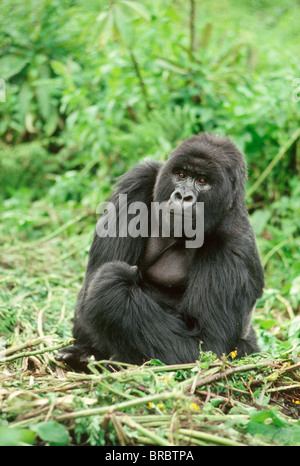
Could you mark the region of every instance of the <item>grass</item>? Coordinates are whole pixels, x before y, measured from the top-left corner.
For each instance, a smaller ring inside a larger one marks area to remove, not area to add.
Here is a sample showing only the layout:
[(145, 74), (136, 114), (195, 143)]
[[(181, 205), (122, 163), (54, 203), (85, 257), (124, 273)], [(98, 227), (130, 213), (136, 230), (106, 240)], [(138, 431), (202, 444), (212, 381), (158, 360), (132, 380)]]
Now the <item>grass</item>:
[[(67, 218), (50, 231), (48, 227), (50, 207), (37, 210), (34, 222), (27, 231), (24, 224), (23, 236), (8, 236), (8, 222), (2, 226), (1, 239), (6, 248), (1, 260), (2, 269), (1, 288), (2, 303), (0, 309), (2, 351), (0, 355), (1, 374), (0, 379), (0, 445), (154, 445), (165, 446), (204, 445), (300, 445), (300, 430), (299, 411), (300, 405), (299, 346), (277, 347), (277, 351), (263, 352), (246, 358), (229, 360), (226, 356), (220, 361), (211, 353), (201, 353), (199, 361), (184, 365), (164, 366), (158, 361), (152, 361), (141, 367), (124, 364), (108, 368), (110, 362), (91, 363), (89, 374), (77, 373), (55, 360), (55, 351), (70, 343), (74, 305), (82, 282), (92, 231), (92, 218), (77, 212), (73, 219)], [(283, 329), (289, 318), (286, 303), (282, 303), (281, 320)], [(276, 340), (282, 338), (274, 325)], [(257, 310), (264, 315), (264, 308)]]

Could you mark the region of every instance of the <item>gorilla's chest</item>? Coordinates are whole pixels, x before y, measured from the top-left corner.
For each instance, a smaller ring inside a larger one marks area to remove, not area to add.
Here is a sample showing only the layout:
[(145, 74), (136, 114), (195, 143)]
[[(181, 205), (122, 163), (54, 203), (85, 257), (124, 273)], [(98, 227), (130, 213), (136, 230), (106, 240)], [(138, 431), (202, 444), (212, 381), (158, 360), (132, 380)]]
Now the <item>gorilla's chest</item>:
[(187, 249), (179, 245), (174, 240), (173, 244), (170, 240), (166, 241), (159, 238), (149, 238), (144, 257), (144, 275), (146, 279), (160, 287), (172, 288), (177, 287), (184, 288), (192, 262), (194, 255), (194, 251), (191, 249)]

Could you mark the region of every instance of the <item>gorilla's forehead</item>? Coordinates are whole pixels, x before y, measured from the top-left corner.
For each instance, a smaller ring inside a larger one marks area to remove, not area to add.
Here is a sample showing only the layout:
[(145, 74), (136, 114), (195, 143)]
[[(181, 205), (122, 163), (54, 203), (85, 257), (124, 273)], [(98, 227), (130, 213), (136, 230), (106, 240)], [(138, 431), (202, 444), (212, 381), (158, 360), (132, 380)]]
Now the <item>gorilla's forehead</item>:
[(177, 159), (172, 160), (172, 168), (179, 167), (186, 171), (193, 173), (197, 173), (200, 175), (217, 168), (217, 165), (215, 161), (205, 157), (198, 157), (196, 158), (191, 155), (180, 155), (175, 158)]
[(184, 158), (192, 159), (194, 164), (202, 164), (204, 161), (209, 162), (216, 162), (217, 164), (230, 163), (239, 163), (242, 158), (242, 156), (233, 143), (226, 137), (219, 137), (210, 133), (202, 133), (201, 135), (193, 136), (181, 142), (178, 146), (170, 155), (170, 159), (175, 158), (184, 160)]
[(210, 144), (204, 144), (199, 141), (195, 141), (191, 142), (190, 140), (187, 140), (182, 143), (170, 154), (170, 158), (176, 157), (176, 158), (184, 160), (185, 159), (193, 159), (193, 163), (196, 164), (204, 160), (213, 160), (223, 156), (223, 151), (221, 147), (216, 147)]
[(180, 147), (171, 153), (168, 163), (169, 167), (171, 166), (173, 168), (179, 167), (183, 169), (201, 174), (205, 171), (219, 168), (219, 162), (218, 158), (211, 153), (206, 152), (197, 150), (197, 151), (185, 148), (187, 150), (183, 150)]

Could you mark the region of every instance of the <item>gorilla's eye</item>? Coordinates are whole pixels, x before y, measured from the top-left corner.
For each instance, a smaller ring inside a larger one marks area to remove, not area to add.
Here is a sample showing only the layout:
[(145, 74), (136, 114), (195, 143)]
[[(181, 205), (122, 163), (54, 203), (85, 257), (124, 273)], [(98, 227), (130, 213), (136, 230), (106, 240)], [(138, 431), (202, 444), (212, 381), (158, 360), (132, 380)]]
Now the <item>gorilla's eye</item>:
[(185, 173), (183, 172), (179, 172), (178, 175), (180, 178), (185, 178)]
[(203, 178), (200, 178), (199, 182), (202, 184), (205, 184), (206, 182), (207, 181)]

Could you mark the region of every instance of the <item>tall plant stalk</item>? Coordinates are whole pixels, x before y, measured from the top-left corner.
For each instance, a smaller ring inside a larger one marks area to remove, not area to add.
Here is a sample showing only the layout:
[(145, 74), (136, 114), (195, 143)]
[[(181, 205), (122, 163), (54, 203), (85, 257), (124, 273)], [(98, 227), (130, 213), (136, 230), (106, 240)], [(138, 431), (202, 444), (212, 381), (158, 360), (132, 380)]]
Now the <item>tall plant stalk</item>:
[(139, 84), (147, 110), (150, 111), (151, 109), (151, 105), (148, 98), (148, 93), (147, 88), (143, 79), (140, 67), (138, 61), (134, 52), (132, 48), (130, 46), (129, 48), (129, 52), (134, 68)]
[(196, 46), (196, 39), (195, 26), (196, 8), (196, 4), (195, 0), (190, 0), (190, 16), (189, 20), (190, 30), (190, 52), (193, 54), (195, 50)]

